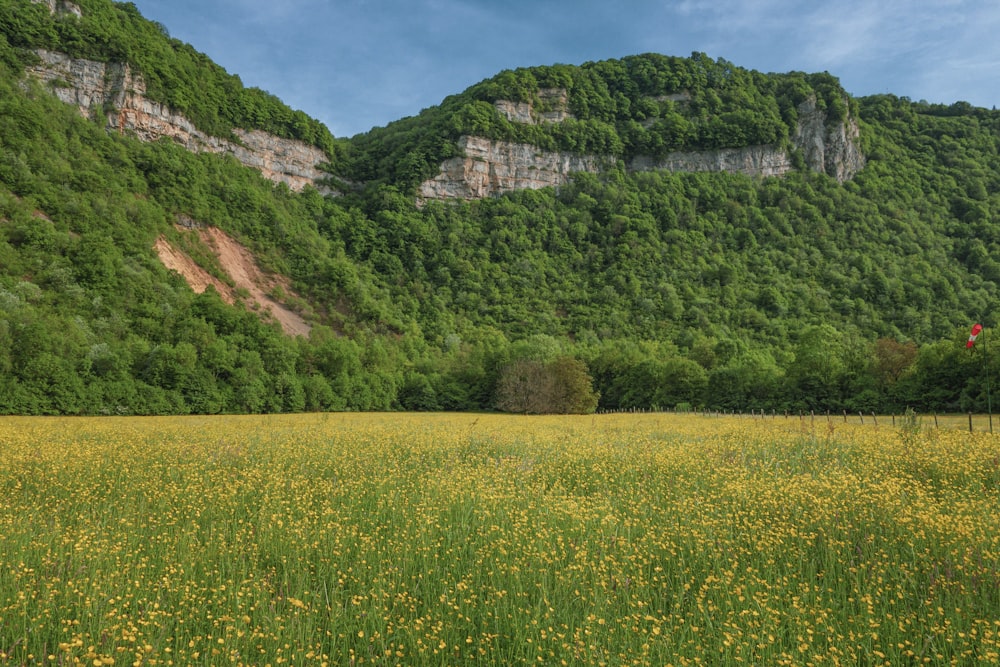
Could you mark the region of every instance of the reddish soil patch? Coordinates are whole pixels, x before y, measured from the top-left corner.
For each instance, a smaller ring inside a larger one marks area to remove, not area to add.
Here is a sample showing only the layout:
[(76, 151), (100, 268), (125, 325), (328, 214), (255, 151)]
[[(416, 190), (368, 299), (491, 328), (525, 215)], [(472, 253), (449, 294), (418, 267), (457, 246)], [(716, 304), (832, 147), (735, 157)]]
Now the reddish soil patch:
[(231, 288), (212, 276), (199, 266), (187, 255), (170, 244), (162, 235), (157, 240), (154, 247), (162, 263), (169, 269), (179, 273), (196, 293), (203, 293), (209, 284), (213, 285), (224, 301), (232, 305), (235, 301), (235, 296)]
[(197, 230), (202, 242), (213, 251), (223, 269), (236, 285), (235, 290), (208, 273), (183, 252), (174, 247), (162, 236), (156, 241), (155, 248), (159, 257), (166, 267), (181, 274), (195, 292), (202, 293), (211, 283), (226, 302), (232, 304), (240, 300), (236, 290), (244, 290), (250, 295), (244, 300), (251, 305), (256, 304), (260, 310), (269, 314), (279, 323), (286, 334), (308, 336), (311, 328), (299, 315), (267, 294), (280, 284), (286, 294), (294, 294), (286, 277), (263, 274), (250, 251), (219, 229), (210, 227)]

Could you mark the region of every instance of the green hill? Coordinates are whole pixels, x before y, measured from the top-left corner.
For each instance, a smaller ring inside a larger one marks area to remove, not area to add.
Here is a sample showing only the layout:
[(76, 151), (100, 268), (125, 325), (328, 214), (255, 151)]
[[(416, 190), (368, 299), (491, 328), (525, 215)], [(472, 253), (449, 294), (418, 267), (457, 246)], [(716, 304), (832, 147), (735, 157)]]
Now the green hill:
[[(763, 74), (697, 53), (688, 59), (648, 53), (618, 60), (505, 71), (414, 116), (350, 139), (334, 139), (322, 124), (242, 82), (138, 14), (132, 4), (79, 0), (80, 16), (26, 0), (0, 5), (0, 413), (202, 413), (356, 409), (443, 409), (590, 410), (588, 378), (599, 395), (598, 409), (683, 406), (749, 410), (985, 410), (984, 345), (968, 353), (963, 343), (973, 321), (984, 321), (989, 342), (1000, 274), (998, 226), (1000, 113), (959, 103), (942, 107), (890, 96), (851, 99), (831, 74)], [(469, 137), (512, 150), (522, 146), (594, 167), (562, 175), (554, 188), (494, 190), (480, 199), (426, 197), (426, 183), (442, 176), (442, 164), (464, 160)], [(263, 271), (275, 277), (267, 298), (294, 311), (312, 327), (308, 336), (289, 336), (224, 268), (214, 248), (192, 229), (220, 229), (250, 249)], [(864, 167), (843, 173), (814, 155), (801, 135), (806, 111), (818, 114), (820, 133), (853, 126)], [(782, 160), (780, 177), (729, 169), (691, 172), (661, 168), (679, 155), (724, 157), (746, 153)], [(265, 175), (240, 161), (261, 136), (303, 149), (308, 170)], [(106, 96), (89, 105), (60, 102), (79, 82), (53, 68), (59, 57), (103, 71)], [(190, 122), (183, 136), (147, 137), (128, 100), (137, 95)], [(185, 255), (220, 286), (198, 294), (160, 259), (158, 243)], [(552, 398), (558, 387), (572, 387), (584, 400)], [(511, 402), (514, 391), (547, 400)]]

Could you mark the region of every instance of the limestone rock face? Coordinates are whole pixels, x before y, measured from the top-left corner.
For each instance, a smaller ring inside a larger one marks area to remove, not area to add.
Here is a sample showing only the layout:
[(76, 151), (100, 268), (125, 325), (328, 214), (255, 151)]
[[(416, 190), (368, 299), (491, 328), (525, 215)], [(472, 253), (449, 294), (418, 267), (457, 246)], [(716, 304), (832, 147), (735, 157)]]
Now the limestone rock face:
[(37, 4), (45, 4), (53, 14), (64, 15), (68, 14), (73, 15), (79, 18), (82, 17), (82, 12), (79, 6), (66, 0), (30, 0)]
[(826, 113), (816, 107), (815, 100), (810, 99), (799, 106), (799, 120), (797, 131), (793, 137), (793, 143), (802, 150), (807, 164), (815, 171), (825, 173), (842, 183), (850, 179), (865, 166), (865, 159), (858, 145), (860, 131), (856, 119), (849, 117), (842, 123), (828, 125)]
[[(40, 64), (27, 70), (63, 101), (78, 107), (82, 115), (103, 114), (110, 128), (151, 142), (166, 136), (192, 151), (230, 154), (270, 179), (298, 190), (315, 183), (324, 175), (317, 167), (328, 159), (320, 149), (298, 141), (283, 139), (261, 131), (234, 130), (232, 140), (207, 135), (196, 128), (189, 120), (164, 105), (147, 98), (144, 80), (125, 63), (107, 63), (71, 58), (65, 54), (39, 50)], [(463, 155), (443, 162), (438, 175), (420, 185), (418, 199), (478, 199), (521, 189), (537, 189), (565, 184), (575, 172), (600, 173), (602, 165), (615, 162), (612, 156), (585, 155), (541, 150), (534, 146), (464, 135), (458, 142)], [(859, 130), (856, 120), (849, 117), (842, 123), (829, 123), (826, 113), (811, 99), (799, 106), (799, 122), (792, 136), (793, 146), (801, 152), (809, 168), (845, 182), (866, 165), (858, 144)], [(775, 144), (739, 148), (675, 152), (657, 160), (647, 156), (634, 157), (627, 166), (630, 170), (711, 171), (738, 173), (761, 177), (781, 176), (794, 169), (791, 155)], [(568, 92), (560, 88), (539, 90), (536, 104), (498, 100), (494, 106), (511, 121), (526, 124), (557, 123), (573, 117), (568, 108)], [(46, 5), (54, 12), (79, 13), (79, 8), (65, 0), (32, 0)], [(683, 104), (689, 97), (682, 92), (669, 98)]]
[(281, 138), (260, 130), (248, 130), (237, 129), (233, 131), (244, 146), (230, 145), (225, 149), (244, 164), (257, 169), (267, 178), (276, 182), (284, 182), (293, 190), (300, 191), (307, 185), (313, 184), (324, 175), (316, 166), (328, 160), (323, 151), (311, 145), (298, 141)]
[[(815, 100), (811, 99), (798, 106), (799, 120), (792, 138), (793, 146), (802, 152), (805, 163), (811, 170), (829, 175), (842, 183), (848, 180), (864, 167), (865, 160), (858, 146), (859, 128), (854, 118), (849, 118), (843, 123), (828, 125), (826, 112), (817, 108)], [(790, 154), (775, 145), (759, 145), (750, 147), (688, 152), (672, 152), (660, 161), (641, 156), (630, 161), (629, 168), (634, 171), (662, 170), (681, 171), (719, 171), (765, 177), (785, 175), (794, 168)]]
[(658, 170), (692, 172), (716, 172), (739, 173), (759, 177), (782, 176), (793, 169), (790, 155), (775, 147), (766, 145), (748, 147), (685, 152), (679, 151), (669, 153), (665, 158), (658, 160), (645, 156), (639, 156), (631, 160), (628, 167), (631, 171), (645, 171)]
[(36, 53), (42, 62), (38, 65), (27, 68), (27, 73), (49, 85), (53, 93), (62, 101), (79, 107), (82, 113), (88, 113), (91, 107), (100, 107), (106, 102), (114, 104), (123, 100), (124, 88), (132, 84), (130, 69), (127, 65), (110, 65), (100, 62), (71, 58), (63, 54), (39, 49)]
[(499, 193), (522, 189), (537, 189), (565, 184), (573, 172), (599, 172), (599, 157), (542, 151), (533, 145), (494, 141), (480, 137), (465, 136), (458, 141), (465, 155), (444, 161), (438, 176), (423, 183), (420, 188), (420, 197), (424, 199), (479, 199)]
[(40, 50), (37, 53), (42, 63), (28, 69), (28, 73), (47, 85), (60, 100), (78, 107), (84, 116), (97, 112), (106, 115), (109, 127), (123, 133), (132, 134), (144, 141), (155, 141), (165, 136), (194, 152), (228, 153), (246, 165), (255, 168), (272, 181), (284, 183), (294, 190), (300, 190), (316, 181), (324, 174), (316, 167), (328, 159), (322, 150), (299, 141), (280, 138), (258, 130), (234, 130), (235, 142), (202, 133), (186, 118), (162, 104), (147, 98), (145, 84), (141, 76), (134, 74), (127, 63), (108, 63), (72, 58), (64, 54)]
[(541, 89), (538, 93), (541, 109), (537, 109), (530, 103), (498, 100), (493, 104), (509, 121), (532, 125), (542, 123), (558, 123), (574, 116), (568, 111), (568, 92), (564, 89), (552, 88), (554, 89)]
[[(614, 161), (612, 157), (543, 151), (531, 145), (506, 143), (467, 135), (458, 142), (465, 156), (444, 161), (437, 176), (421, 184), (419, 195), (421, 199), (476, 199), (524, 188), (536, 189), (566, 183), (574, 172), (599, 173), (602, 164)], [(798, 106), (799, 120), (792, 137), (792, 145), (801, 152), (808, 168), (846, 182), (865, 166), (865, 160), (858, 145), (859, 130), (856, 120), (849, 117), (842, 123), (828, 123), (827, 112), (818, 108), (813, 98)], [(647, 156), (636, 156), (627, 165), (630, 171), (667, 170), (671, 171), (740, 173), (757, 177), (781, 177), (794, 169), (792, 156), (779, 145), (757, 145), (748, 147), (693, 151), (676, 151), (658, 159)], [(558, 122), (567, 117), (565, 92), (554, 89), (547, 92), (547, 107), (558, 111), (540, 115), (531, 104), (497, 101), (497, 108), (513, 122), (536, 124), (540, 122)], [(688, 98), (684, 93), (670, 98), (682, 103)]]

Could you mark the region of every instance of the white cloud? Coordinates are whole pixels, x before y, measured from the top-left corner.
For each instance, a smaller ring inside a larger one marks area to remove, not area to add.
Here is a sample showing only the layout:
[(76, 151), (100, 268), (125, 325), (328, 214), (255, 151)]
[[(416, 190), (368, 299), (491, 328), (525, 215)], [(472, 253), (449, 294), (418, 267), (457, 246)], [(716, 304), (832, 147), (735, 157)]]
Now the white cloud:
[(652, 51), (681, 57), (698, 50), (744, 67), (766, 71), (830, 71), (856, 96), (884, 92), (947, 103), (963, 99), (982, 106), (992, 106), (1000, 95), (1000, 40), (1000, 4), (983, 0), (844, 0), (834, 3), (799, 0), (633, 0), (615, 4), (600, 0), (510, 0), (504, 3), (480, 0), (133, 0), (144, 14), (165, 24), (172, 35), (189, 42), (244, 80), (267, 90), (316, 117), (337, 119), (336, 134), (347, 135), (412, 114), (504, 69), (560, 62), (574, 64)]

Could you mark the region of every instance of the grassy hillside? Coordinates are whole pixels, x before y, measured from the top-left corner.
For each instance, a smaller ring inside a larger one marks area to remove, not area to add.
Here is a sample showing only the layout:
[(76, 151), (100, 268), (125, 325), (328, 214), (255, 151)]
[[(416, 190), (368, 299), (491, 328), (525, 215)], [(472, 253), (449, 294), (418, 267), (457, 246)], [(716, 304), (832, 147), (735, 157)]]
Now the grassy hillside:
[[(138, 15), (133, 6), (100, 0), (81, 1), (85, 19), (51, 16), (42, 5), (16, 0), (0, 7), (0, 411), (11, 413), (251, 412), (314, 409), (481, 409), (494, 407), (520, 361), (535, 363), (539, 380), (581, 361), (604, 408), (689, 405), (733, 409), (985, 409), (983, 346), (968, 354), (961, 342), (977, 318), (991, 328), (1000, 275), (1000, 236), (993, 221), (1000, 206), (1000, 114), (958, 103), (944, 108), (889, 96), (850, 99), (830, 74), (760, 74), (699, 54), (687, 59), (646, 54), (617, 61), (506, 71), (417, 115), (349, 140), (333, 140), (320, 124), (254, 90)], [(797, 104), (813, 95), (836, 119), (849, 112), (859, 118), (868, 166), (845, 185), (804, 169), (777, 180), (726, 174), (629, 173), (620, 166), (600, 175), (578, 175), (569, 186), (480, 201), (415, 204), (415, 185), (455, 152), (457, 137), (469, 133), (563, 150), (627, 157), (661, 151), (787, 142)], [(129, 60), (148, 79), (151, 95), (190, 116), (206, 132), (225, 135), (235, 127), (251, 127), (306, 140), (327, 150), (337, 174), (361, 185), (344, 197), (325, 198), (311, 188), (298, 195), (225, 157), (191, 154), (168, 142), (146, 143), (109, 133), (21, 77), (36, 48), (60, 50), (80, 57)], [(228, 306), (212, 291), (198, 296), (158, 261), (152, 246), (161, 235), (188, 249), (211, 270), (211, 255), (173, 226), (179, 217), (218, 227), (252, 248), (263, 267), (289, 277), (314, 330), (308, 339), (291, 339), (244, 307)], [(544, 104), (539, 90), (565, 88), (573, 122), (530, 126), (509, 123), (491, 104), (498, 99)], [(669, 98), (680, 89), (688, 96), (682, 105)]]

